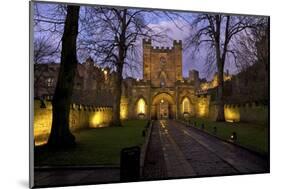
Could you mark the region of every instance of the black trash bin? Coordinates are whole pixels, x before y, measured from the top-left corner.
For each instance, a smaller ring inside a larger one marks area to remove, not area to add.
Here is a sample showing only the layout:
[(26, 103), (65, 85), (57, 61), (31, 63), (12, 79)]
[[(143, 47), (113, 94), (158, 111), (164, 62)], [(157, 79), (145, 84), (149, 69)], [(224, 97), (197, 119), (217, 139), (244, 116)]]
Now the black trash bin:
[(138, 181), (140, 176), (140, 147), (138, 146), (133, 146), (135, 147), (125, 148), (121, 150), (120, 167), (120, 180), (123, 181)]

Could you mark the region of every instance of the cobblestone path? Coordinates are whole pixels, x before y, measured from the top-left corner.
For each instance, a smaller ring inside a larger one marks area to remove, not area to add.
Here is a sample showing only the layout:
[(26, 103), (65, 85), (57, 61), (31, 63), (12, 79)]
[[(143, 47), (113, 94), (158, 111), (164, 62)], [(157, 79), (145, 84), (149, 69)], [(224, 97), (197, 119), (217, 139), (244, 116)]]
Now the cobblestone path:
[(160, 138), (159, 128), (159, 124), (158, 123), (154, 124), (153, 124), (151, 132), (150, 140), (148, 146), (145, 160), (144, 164), (143, 175), (143, 179), (148, 180), (158, 179), (162, 179), (167, 178), (167, 172), (165, 162), (164, 155)]
[[(155, 156), (154, 162), (157, 158), (162, 162), (158, 164), (158, 168), (154, 169), (154, 173), (158, 170), (166, 171), (166, 178), (201, 176), (228, 175), (243, 173), (241, 174), (250, 173), (259, 173), (268, 172), (268, 165), (266, 160), (244, 149), (229, 143), (220, 140), (196, 129), (188, 127), (181, 123), (173, 120), (163, 120), (159, 121), (156, 121), (153, 126), (153, 131), (154, 135), (151, 136), (151, 142), (149, 145), (150, 151), (148, 151), (147, 156)], [(160, 169), (160, 165), (165, 166), (165, 169)], [(156, 148), (159, 153), (154, 154)], [(161, 158), (161, 153), (164, 158), (164, 164), (163, 162), (163, 158)], [(158, 139), (153, 139), (156, 135)], [(155, 178), (158, 176), (155, 173)]]

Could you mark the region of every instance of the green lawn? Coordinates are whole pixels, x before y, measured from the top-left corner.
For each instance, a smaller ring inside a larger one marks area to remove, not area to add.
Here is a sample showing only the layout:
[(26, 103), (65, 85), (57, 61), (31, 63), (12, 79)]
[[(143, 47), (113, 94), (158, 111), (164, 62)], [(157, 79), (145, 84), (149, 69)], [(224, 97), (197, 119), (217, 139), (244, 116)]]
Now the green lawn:
[(61, 150), (56, 152), (51, 152), (44, 148), (36, 147), (35, 152), (35, 166), (39, 166), (66, 165), (118, 165), (120, 160), (120, 152), (122, 148), (130, 147), (137, 145), (142, 145), (144, 141), (144, 137), (142, 135), (142, 131), (147, 123), (147, 120), (132, 120), (123, 122), (123, 127), (110, 127), (90, 129), (84, 130), (74, 133), (76, 138), (77, 146), (74, 148), (65, 150)]
[(195, 120), (196, 122), (197, 128), (201, 128), (201, 124), (204, 123), (205, 127), (205, 131), (211, 134), (213, 134), (214, 127), (217, 127), (217, 132), (216, 136), (228, 141), (233, 131), (237, 133), (237, 144), (257, 152), (263, 155), (268, 155), (268, 124), (257, 124), (247, 123), (237, 122), (233, 123), (225, 122), (217, 122), (204, 119), (196, 118), (190, 118), (190, 119), (193, 124)]

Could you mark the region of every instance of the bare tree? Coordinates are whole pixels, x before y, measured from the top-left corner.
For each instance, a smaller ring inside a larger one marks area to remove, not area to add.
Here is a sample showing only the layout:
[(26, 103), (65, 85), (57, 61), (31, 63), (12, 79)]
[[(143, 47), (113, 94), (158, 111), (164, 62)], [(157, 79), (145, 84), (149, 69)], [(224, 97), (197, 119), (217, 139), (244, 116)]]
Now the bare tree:
[[(94, 53), (101, 65), (109, 67), (116, 72), (116, 75), (114, 83), (114, 89), (113, 118), (112, 125), (117, 126), (121, 126), (120, 115), (120, 103), (122, 91), (122, 83), (125, 66), (126, 67), (133, 70), (136, 70), (138, 66), (137, 60), (141, 58), (136, 58), (139, 54), (140, 44), (141, 38), (153, 37), (155, 39), (161, 35), (161, 32), (155, 33), (152, 28), (149, 27), (149, 23), (145, 21), (143, 13), (148, 11), (122, 8), (104, 8), (89, 8), (88, 13), (90, 17), (96, 19), (96, 22), (91, 22), (94, 26), (96, 28), (94, 33), (92, 33), (92, 27), (86, 28), (87, 35), (84, 36), (91, 36), (90, 38), (84, 37), (79, 44), (80, 44), (80, 49), (87, 50)], [(87, 20), (86, 24), (90, 23)]]
[(34, 64), (46, 63), (50, 61), (50, 59), (54, 59), (54, 55), (56, 58), (59, 52), (59, 45), (55, 45), (51, 43), (50, 38), (46, 36), (41, 36), (36, 38), (35, 37), (34, 44)]
[[(46, 64), (51, 62), (55, 62), (56, 59), (58, 59), (60, 50), (60, 48), (59, 50), (60, 44), (58, 44), (55, 46), (47, 36), (40, 36), (34, 39), (34, 45), (34, 87), (37, 88), (43, 87), (45, 83), (44, 82), (43, 83), (41, 79), (44, 74), (44, 73), (48, 71), (48, 67), (46, 65), (42, 65), (42, 64)], [(34, 96), (39, 96), (37, 95), (36, 95)]]
[(234, 36), (240, 32), (248, 28), (252, 27), (252, 22), (253, 18), (249, 16), (235, 16), (219, 14), (198, 14), (195, 18), (192, 23), (193, 31), (194, 32), (188, 40), (189, 47), (194, 47), (196, 53), (200, 46), (204, 46), (208, 48), (207, 52), (208, 54), (206, 59), (207, 65), (211, 66), (215, 64), (216, 68), (218, 72), (218, 85), (217, 92), (218, 110), (217, 121), (225, 121), (224, 112), (224, 97), (223, 93), (224, 89), (224, 70), (226, 59), (229, 53), (231, 54), (230, 44)]
[(269, 35), (269, 25), (268, 18), (264, 17), (260, 17), (259, 19), (258, 17), (255, 26), (247, 30), (245, 30), (235, 37), (235, 42), (233, 45), (233, 53), (235, 53), (236, 62), (236, 66), (239, 71), (244, 71), (249, 67), (255, 63), (260, 63), (264, 65), (264, 69), (268, 71), (269, 51), (268, 47)]
[(61, 63), (58, 78), (52, 102), (53, 111), (52, 112), (52, 126), (51, 131), (48, 142), (48, 146), (52, 148), (59, 148), (73, 146), (75, 143), (75, 138), (70, 131), (69, 126), (69, 115), (71, 99), (76, 68), (77, 68), (76, 42), (78, 33), (78, 29), (79, 11), (80, 7), (76, 6), (69, 5), (67, 8), (67, 13), (64, 26), (64, 30), (62, 38)]

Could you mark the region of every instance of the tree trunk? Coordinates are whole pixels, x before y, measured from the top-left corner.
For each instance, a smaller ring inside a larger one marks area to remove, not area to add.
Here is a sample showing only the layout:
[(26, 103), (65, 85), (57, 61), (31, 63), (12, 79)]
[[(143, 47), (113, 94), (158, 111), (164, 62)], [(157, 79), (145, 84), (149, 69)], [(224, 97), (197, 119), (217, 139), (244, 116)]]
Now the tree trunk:
[[(224, 67), (225, 55), (225, 51), (221, 52), (221, 18), (219, 15), (216, 15), (215, 17), (216, 23), (216, 27), (215, 25), (216, 31), (214, 36), (215, 38), (216, 57), (217, 66), (218, 70), (218, 86), (217, 90), (218, 110), (218, 114), (216, 120), (217, 121), (225, 121), (224, 110), (224, 101), (223, 97), (224, 81), (224, 77), (223, 79), (224, 73)], [(225, 49), (226, 51), (226, 46), (224, 46), (224, 51)]]
[(115, 90), (113, 108), (113, 116), (112, 125), (115, 126), (122, 126), (122, 124), (120, 118), (120, 106), (122, 91), (122, 82), (123, 78), (122, 77), (124, 63), (125, 61), (127, 47), (126, 49), (126, 32), (127, 28), (126, 24), (127, 24), (126, 18), (127, 14), (127, 9), (124, 9), (119, 15), (120, 20), (121, 24), (121, 32), (119, 40), (118, 51), (118, 61), (116, 66), (117, 68), (117, 77), (115, 83)]
[(75, 73), (77, 66), (76, 43), (78, 32), (79, 6), (67, 6), (67, 14), (64, 27), (64, 31), (62, 40), (61, 63), (57, 82), (52, 102), (52, 109), (53, 107), (52, 116), (52, 126), (50, 136), (48, 142), (48, 146), (52, 148), (61, 148), (70, 147), (75, 145), (75, 138), (70, 131), (69, 126), (69, 118), (70, 106), (73, 88)]
[(115, 83), (115, 91), (114, 98), (113, 109), (112, 126), (122, 126), (122, 124), (120, 118), (120, 106), (122, 90), (122, 71), (121, 74), (119, 72), (121, 71), (117, 71), (117, 77)]
[(218, 114), (216, 120), (217, 121), (225, 121), (224, 108), (224, 97), (223, 93), (224, 89), (224, 77), (223, 79), (224, 74), (224, 70), (221, 62), (220, 61), (218, 68), (218, 87), (217, 91), (218, 97)]

